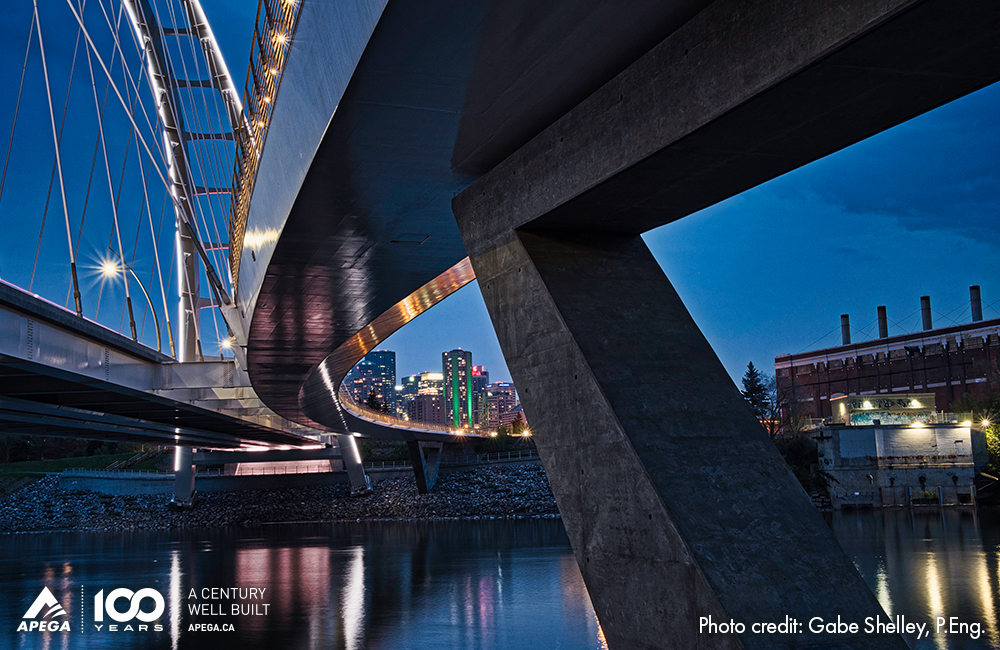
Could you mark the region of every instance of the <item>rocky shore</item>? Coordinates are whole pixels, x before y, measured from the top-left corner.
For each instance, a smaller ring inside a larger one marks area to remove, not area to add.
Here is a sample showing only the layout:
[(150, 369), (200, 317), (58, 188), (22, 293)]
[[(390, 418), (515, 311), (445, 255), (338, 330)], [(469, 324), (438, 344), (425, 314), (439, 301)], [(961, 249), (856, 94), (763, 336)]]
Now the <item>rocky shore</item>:
[(414, 478), (388, 479), (375, 483), (373, 493), (362, 497), (349, 497), (347, 485), (339, 485), (201, 494), (198, 506), (192, 511), (174, 512), (167, 510), (168, 495), (112, 496), (95, 493), (60, 489), (58, 476), (46, 477), (0, 499), (0, 533), (54, 530), (83, 530), (100, 531), (258, 525), (270, 523), (382, 519), (519, 518), (558, 516), (558, 511), (542, 467), (538, 462), (512, 465), (488, 466), (442, 475), (431, 494), (418, 494)]

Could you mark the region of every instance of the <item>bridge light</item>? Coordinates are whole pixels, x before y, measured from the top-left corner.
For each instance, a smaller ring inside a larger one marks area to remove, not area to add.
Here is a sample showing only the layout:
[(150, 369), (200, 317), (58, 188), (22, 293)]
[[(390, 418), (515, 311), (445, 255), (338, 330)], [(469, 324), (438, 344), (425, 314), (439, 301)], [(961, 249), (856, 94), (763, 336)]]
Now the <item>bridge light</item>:
[(275, 38), (276, 38), (277, 43), (282, 44), (286, 43), (287, 37), (282, 33), (278, 33)]
[(522, 436), (528, 437), (531, 436), (531, 433), (529, 428), (525, 428), (522, 432)]
[(220, 344), (223, 349), (227, 349), (227, 350), (232, 348), (232, 340), (229, 338), (224, 338), (220, 343)]
[(109, 278), (117, 275), (119, 269), (117, 265), (113, 261), (109, 260), (105, 260), (102, 264), (101, 271), (103, 276)]
[(990, 421), (987, 419), (983, 419), (981, 424), (982, 424), (983, 427), (989, 427), (990, 425)]

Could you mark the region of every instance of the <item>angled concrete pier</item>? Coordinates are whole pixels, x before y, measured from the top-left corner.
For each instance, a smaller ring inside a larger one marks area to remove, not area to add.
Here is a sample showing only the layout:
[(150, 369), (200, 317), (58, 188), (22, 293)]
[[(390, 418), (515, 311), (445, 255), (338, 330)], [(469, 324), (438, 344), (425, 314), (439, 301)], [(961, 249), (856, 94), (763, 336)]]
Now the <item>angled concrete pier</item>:
[(435, 486), (438, 476), (443, 448), (443, 443), (412, 441), (408, 441), (407, 445), (419, 493), (427, 493)]
[(814, 616), (859, 622), (884, 612), (749, 410), (742, 397), (640, 237), (513, 232), (494, 248), (472, 257), (480, 284), (510, 369), (532, 423), (534, 437), (590, 594), (611, 648), (766, 648), (849, 643), (855, 648), (904, 648), (901, 639), (886, 636), (820, 637), (813, 635), (708, 635), (699, 632), (700, 617), (711, 616), (716, 621), (781, 621), (786, 614), (805, 623)]

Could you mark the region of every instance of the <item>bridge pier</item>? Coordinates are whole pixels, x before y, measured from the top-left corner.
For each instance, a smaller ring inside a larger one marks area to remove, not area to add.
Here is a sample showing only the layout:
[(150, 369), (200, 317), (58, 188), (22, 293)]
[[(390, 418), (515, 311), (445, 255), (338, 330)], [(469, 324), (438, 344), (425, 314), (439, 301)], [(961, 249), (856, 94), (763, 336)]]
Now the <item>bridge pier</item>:
[(438, 477), (441, 459), (443, 452), (443, 443), (437, 442), (408, 441), (407, 444), (419, 493), (424, 494), (428, 493), (434, 486)]
[(815, 616), (859, 622), (884, 612), (750, 411), (736, 387), (640, 237), (599, 234), (535, 233), (511, 231), (473, 252), (472, 261), (507, 363), (531, 422), (534, 438), (590, 595), (611, 648), (658, 647), (713, 648), (786, 648), (809, 642), (810, 647), (903, 648), (900, 638), (853, 635), (714, 635), (700, 632), (701, 617), (740, 622), (783, 621), (786, 614), (804, 623)]
[(365, 473), (359, 451), (354, 437), (349, 434), (337, 434), (336, 436), (342, 457), (344, 468), (348, 475), (352, 496), (360, 496), (371, 492), (372, 488), (370, 477)]
[(194, 448), (176, 445), (175, 449), (174, 470), (175, 474), (174, 485), (174, 494), (169, 505), (170, 509), (192, 509), (197, 503), (197, 495), (195, 488)]

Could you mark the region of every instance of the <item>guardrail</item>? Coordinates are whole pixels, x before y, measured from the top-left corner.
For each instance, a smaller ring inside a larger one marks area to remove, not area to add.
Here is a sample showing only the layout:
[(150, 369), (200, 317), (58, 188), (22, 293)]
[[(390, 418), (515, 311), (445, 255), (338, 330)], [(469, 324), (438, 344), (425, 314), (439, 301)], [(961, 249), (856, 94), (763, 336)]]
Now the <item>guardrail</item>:
[(372, 409), (355, 401), (341, 384), (339, 395), (341, 404), (354, 416), (367, 421), (385, 424), (390, 427), (408, 430), (428, 432), (437, 432), (460, 436), (469, 435), (478, 435), (467, 430), (429, 423), (403, 419), (390, 414)]
[(173, 472), (161, 470), (143, 470), (121, 469), (98, 469), (73, 468), (65, 469), (61, 472), (61, 476), (102, 477), (110, 478), (121, 477), (141, 477), (164, 476), (173, 476)]
[[(517, 450), (515, 451), (486, 453), (482, 454), (457, 456), (451, 455), (445, 455), (441, 461), (441, 466), (452, 466), (475, 465), (512, 460), (539, 460), (537, 450)], [(366, 470), (390, 469), (407, 469), (412, 467), (412, 463), (407, 460), (402, 461), (381, 461), (369, 462), (362, 464)]]
[(474, 455), (456, 456), (445, 456), (442, 460), (442, 465), (452, 466), (459, 465), (468, 465), (479, 464), (509, 460), (538, 460), (539, 456), (536, 450), (520, 450), (504, 452), (497, 452)]
[[(333, 471), (328, 462), (322, 465), (316, 464), (305, 466), (294, 466), (290, 472), (288, 467), (253, 466), (245, 467), (246, 464), (241, 464), (238, 473), (233, 474), (237, 476), (256, 476), (275, 475), (298, 474), (328, 473)], [(280, 469), (284, 471), (277, 471)]]
[(234, 284), (238, 281), (240, 261), (244, 244), (250, 200), (256, 180), (260, 159), (272, 115), (274, 101), (285, 66), (288, 48), (295, 34), (301, 1), (277, 0), (260, 0), (258, 7), (243, 99), (243, 117), (247, 122), (237, 131), (236, 143), (237, 149), (233, 175), (229, 245), (231, 272)]

